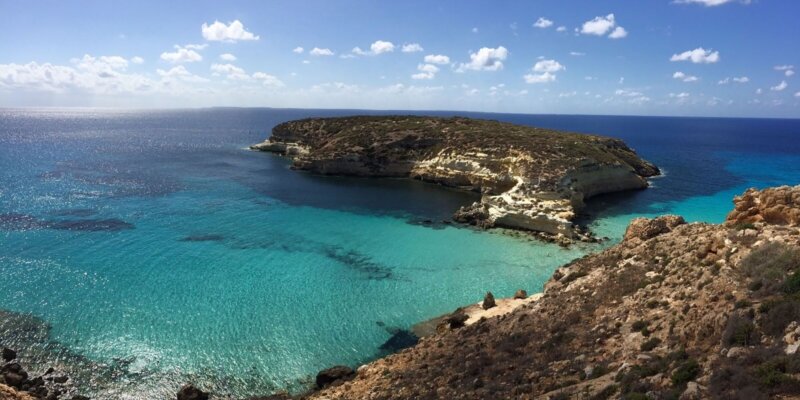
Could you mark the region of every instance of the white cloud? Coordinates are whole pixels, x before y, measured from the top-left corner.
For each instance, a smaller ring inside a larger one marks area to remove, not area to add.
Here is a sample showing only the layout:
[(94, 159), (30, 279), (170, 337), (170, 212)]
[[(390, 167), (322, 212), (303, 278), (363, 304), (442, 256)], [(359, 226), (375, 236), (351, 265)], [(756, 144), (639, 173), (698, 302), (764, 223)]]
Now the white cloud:
[(672, 98), (676, 98), (681, 99), (689, 97), (691, 95), (687, 92), (681, 92), (681, 93), (674, 94), (676, 93), (669, 93), (669, 97)]
[(378, 55), (383, 53), (390, 52), (394, 52), (395, 45), (391, 42), (380, 40), (373, 42), (370, 47), (372, 54)]
[(221, 22), (217, 21), (210, 25), (203, 23), (202, 28), (202, 34), (205, 39), (211, 41), (222, 41), (229, 42), (259, 40), (259, 36), (245, 30), (244, 25), (238, 20), (236, 20), (227, 25)]
[(472, 33), (478, 33), (479, 31), (480, 30), (476, 27), (474, 27), (471, 29)]
[(794, 69), (794, 65), (778, 65), (773, 68), (777, 71), (783, 71), (786, 77), (790, 77), (794, 75), (795, 73)]
[(435, 75), (439, 70), (439, 68), (432, 64), (418, 64), (417, 69), (421, 72), (411, 75), (412, 79), (418, 79), (416, 80), (425, 79), (434, 79)]
[(157, 69), (157, 74), (166, 80), (178, 80), (186, 82), (207, 82), (208, 79), (192, 74), (182, 65), (178, 65), (168, 70)]
[(201, 55), (195, 51), (191, 49), (189, 49), (176, 45), (174, 52), (163, 52), (160, 56), (161, 59), (171, 63), (180, 63), (197, 62), (203, 59)]
[(423, 47), (417, 43), (411, 43), (409, 44), (405, 44), (403, 45), (401, 50), (405, 53), (420, 52), (424, 51)]
[(563, 65), (556, 61), (551, 59), (539, 61), (534, 65), (533, 70), (535, 72), (556, 72), (566, 69)]
[(587, 53), (573, 51), (569, 53), (572, 56), (583, 56)]
[(466, 70), (487, 71), (495, 71), (503, 69), (503, 61), (507, 58), (508, 52), (506, 48), (502, 46), (498, 46), (497, 48), (491, 48), (483, 47), (477, 52), (470, 54), (470, 62), (461, 64), (457, 70), (458, 72), (462, 72)]
[(800, 98), (800, 90), (798, 93), (797, 91), (794, 95), (794, 97)]
[(77, 65), (81, 69), (97, 73), (112, 74), (116, 71), (126, 69), (128, 65), (128, 61), (124, 58), (120, 56), (105, 56), (95, 57), (87, 54), (79, 59), (75, 58), (71, 59), (72, 63)]
[(188, 44), (184, 46), (182, 46), (188, 49), (197, 50), (203, 50), (209, 45), (207, 44)]
[(0, 87), (4, 87), (37, 92), (58, 93), (63, 93), (76, 91), (99, 95), (125, 93), (139, 93), (158, 90), (160, 83), (142, 75), (123, 73), (128, 63), (124, 58), (117, 56), (105, 56), (95, 57), (87, 54), (83, 57), (71, 60), (75, 67), (32, 62), (25, 64), (0, 64)]
[(236, 61), (237, 59), (238, 58), (234, 55), (230, 53), (224, 53), (219, 56), (219, 58), (225, 61)]
[(583, 23), (579, 32), (586, 35), (605, 36), (607, 33), (609, 38), (618, 39), (626, 37), (628, 33), (623, 27), (617, 25), (614, 14), (613, 13), (605, 16), (598, 16), (591, 20)]
[(231, 64), (213, 64), (210, 68), (214, 76), (225, 75), (227, 79), (238, 80), (246, 80), (251, 77), (245, 73), (244, 69)]
[(674, 62), (681, 61), (690, 61), (693, 63), (714, 63), (718, 62), (720, 58), (718, 51), (706, 50), (700, 47), (693, 50), (689, 50), (679, 54), (673, 54), (670, 60)]
[(333, 56), (334, 52), (327, 48), (322, 48), (314, 47), (313, 49), (309, 51), (309, 54), (313, 56)]
[(625, 38), (628, 34), (628, 33), (623, 27), (617, 26), (611, 33), (608, 37), (612, 39), (618, 39)]
[(788, 83), (784, 80), (782, 82), (777, 85), (770, 88), (770, 90), (775, 91), (782, 91), (788, 87)]
[(709, 7), (717, 6), (737, 1), (743, 4), (750, 4), (752, 0), (674, 0), (674, 3), (683, 4), (700, 4)]
[(362, 56), (378, 55), (384, 53), (393, 52), (396, 46), (391, 42), (381, 40), (377, 40), (370, 45), (370, 51), (365, 51), (358, 46), (353, 48), (351, 52), (354, 54)]
[(533, 25), (533, 27), (544, 29), (549, 27), (553, 25), (553, 21), (545, 18), (544, 17), (540, 17)]
[(556, 31), (559, 32), (564, 32), (568, 29), (564, 26), (560, 26), (556, 28)]
[(292, 51), (297, 54), (302, 54), (304, 52), (304, 48), (299, 46), (297, 47), (295, 47)]
[(565, 67), (557, 61), (547, 59), (549, 60), (542, 60), (537, 62), (532, 69), (533, 73), (526, 74), (523, 77), (526, 83), (533, 84), (552, 82), (556, 80), (555, 72), (557, 72), (565, 69)]
[(263, 72), (257, 72), (252, 74), (252, 78), (256, 80), (261, 82), (264, 86), (283, 87), (284, 83), (281, 80), (274, 76)]
[(130, 59), (130, 61), (131, 63), (136, 64), (142, 64), (144, 63), (144, 59), (143, 58), (138, 56), (135, 56)]
[(740, 83), (747, 83), (750, 81), (749, 77), (745, 76), (740, 76), (742, 77), (727, 77), (719, 81), (718, 82), (719, 85), (723, 85), (727, 84), (732, 80), (733, 82)]
[(675, 79), (680, 80), (684, 82), (694, 82), (699, 80), (696, 76), (688, 75), (682, 72), (679, 71), (674, 73), (672, 77)]
[(424, 56), (424, 60), (425, 62), (431, 64), (438, 64), (442, 65), (451, 63), (450, 62), (450, 58), (448, 56), (444, 55), (437, 55), (432, 54)]

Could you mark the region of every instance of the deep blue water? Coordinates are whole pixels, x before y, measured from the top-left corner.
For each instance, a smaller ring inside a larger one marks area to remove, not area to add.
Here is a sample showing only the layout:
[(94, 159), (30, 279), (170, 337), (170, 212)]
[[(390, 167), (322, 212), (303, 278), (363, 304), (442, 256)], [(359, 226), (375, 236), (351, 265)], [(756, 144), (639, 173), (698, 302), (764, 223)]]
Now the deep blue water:
[[(307, 116), (350, 115), (354, 111), (243, 109), (152, 111), (50, 110), (0, 110), (0, 308), (39, 316), (51, 325), (50, 342), (102, 364), (125, 359), (124, 374), (91, 390), (95, 398), (168, 398), (187, 379), (218, 393), (241, 395), (264, 394), (278, 388), (302, 388), (316, 371), (334, 364), (358, 365), (379, 353), (378, 347), (390, 337), (387, 327), (404, 327), (481, 299), (485, 290), (506, 297), (519, 288), (537, 292), (556, 267), (601, 246), (578, 246), (568, 249), (500, 234), (438, 224), (426, 226), (419, 221), (447, 219), (458, 206), (475, 200), (474, 195), (410, 181), (320, 177), (289, 170), (285, 159), (244, 149), (264, 139), (276, 123)], [(618, 241), (631, 217), (678, 212), (693, 221), (720, 222), (729, 210), (732, 196), (747, 188), (800, 183), (800, 120), (791, 120), (522, 115), (459, 113), (468, 116), (619, 137), (666, 172), (649, 190), (601, 197), (590, 202), (588, 221), (598, 234)]]

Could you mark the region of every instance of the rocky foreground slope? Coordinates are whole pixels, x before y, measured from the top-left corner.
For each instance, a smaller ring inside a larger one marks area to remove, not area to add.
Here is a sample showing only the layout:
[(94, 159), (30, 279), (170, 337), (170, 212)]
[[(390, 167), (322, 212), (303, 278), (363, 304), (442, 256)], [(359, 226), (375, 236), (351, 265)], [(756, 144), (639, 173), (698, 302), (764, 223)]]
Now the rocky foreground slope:
[(414, 347), (362, 367), (310, 397), (314, 399), (636, 399), (743, 399), (800, 398), (800, 202), (800, 186), (751, 191), (735, 199), (735, 209), (724, 224), (686, 223), (678, 216), (633, 220), (621, 244), (559, 268), (545, 286), (544, 295), (505, 314), (468, 323), (456, 313), (440, 327), (440, 333), (423, 339)]
[(587, 198), (598, 194), (648, 187), (645, 178), (660, 174), (655, 166), (641, 159), (620, 140), (606, 137), (562, 132), (493, 121), (464, 118), (443, 118), (412, 116), (358, 116), (338, 118), (316, 118), (286, 122), (275, 126), (268, 141), (251, 146), (252, 149), (277, 153), (291, 157), (295, 168), (321, 174), (376, 177), (405, 177), (483, 193), (482, 200), (460, 210), (454, 216), (455, 220), (485, 227), (502, 227), (535, 231), (572, 238), (579, 234), (571, 223)]

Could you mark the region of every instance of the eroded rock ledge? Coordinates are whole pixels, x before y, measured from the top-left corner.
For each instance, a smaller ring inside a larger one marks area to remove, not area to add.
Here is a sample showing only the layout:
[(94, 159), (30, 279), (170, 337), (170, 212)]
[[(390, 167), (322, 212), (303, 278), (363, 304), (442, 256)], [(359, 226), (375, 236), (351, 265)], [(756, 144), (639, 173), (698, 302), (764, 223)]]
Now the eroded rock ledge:
[(308, 395), (309, 399), (485, 399), (489, 398), (518, 399), (739, 399), (800, 398), (800, 222), (795, 217), (800, 209), (800, 186), (755, 191), (735, 199), (735, 209), (724, 224), (687, 223), (677, 216), (633, 220), (622, 242), (598, 254), (587, 256), (559, 268), (547, 283), (540, 298), (519, 305), (513, 311), (467, 323), (459, 323), (421, 340), (417, 346), (360, 367), (349, 382)]
[(316, 118), (285, 122), (275, 127), (269, 140), (250, 147), (255, 150), (278, 153), (292, 158), (294, 168), (321, 174), (372, 177), (405, 177), (478, 192), (483, 195), (481, 201), (457, 211), (454, 220), (483, 227), (500, 227), (541, 232), (571, 238), (583, 236), (574, 228), (573, 221), (587, 198), (604, 193), (646, 188), (648, 184), (645, 178), (660, 174), (658, 168), (640, 158), (620, 140), (606, 137), (563, 132), (486, 120), (408, 116), (358, 116), (337, 118)]

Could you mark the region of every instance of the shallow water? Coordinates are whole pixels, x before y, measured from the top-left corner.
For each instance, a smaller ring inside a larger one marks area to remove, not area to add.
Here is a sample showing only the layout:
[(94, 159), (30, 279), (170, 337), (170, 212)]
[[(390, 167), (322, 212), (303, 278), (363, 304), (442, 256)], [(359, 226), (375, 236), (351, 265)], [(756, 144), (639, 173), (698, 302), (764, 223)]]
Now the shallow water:
[[(357, 365), (379, 354), (379, 346), (391, 336), (386, 327), (406, 327), (480, 299), (487, 289), (506, 297), (520, 287), (536, 293), (557, 266), (599, 248), (595, 246), (560, 247), (492, 232), (482, 232), (441, 223), (459, 206), (477, 199), (471, 194), (410, 181), (320, 177), (289, 170), (286, 159), (243, 149), (265, 138), (275, 123), (306, 116), (353, 114), (347, 111), (243, 109), (210, 109), (174, 111), (0, 110), (0, 308), (39, 316), (51, 325), (49, 341), (98, 363), (123, 364), (124, 374), (96, 385), (93, 398), (160, 398), (173, 396), (179, 384), (189, 380), (216, 392), (240, 396), (265, 393), (280, 388), (302, 389), (317, 370), (336, 364)], [(799, 121), (793, 120), (754, 120), (470, 114), (465, 115), (621, 137), (668, 173), (646, 191), (602, 197), (590, 202), (591, 224), (598, 234), (618, 241), (628, 221), (635, 216), (677, 212), (694, 221), (720, 222), (730, 208), (731, 197), (747, 187), (800, 183)]]

